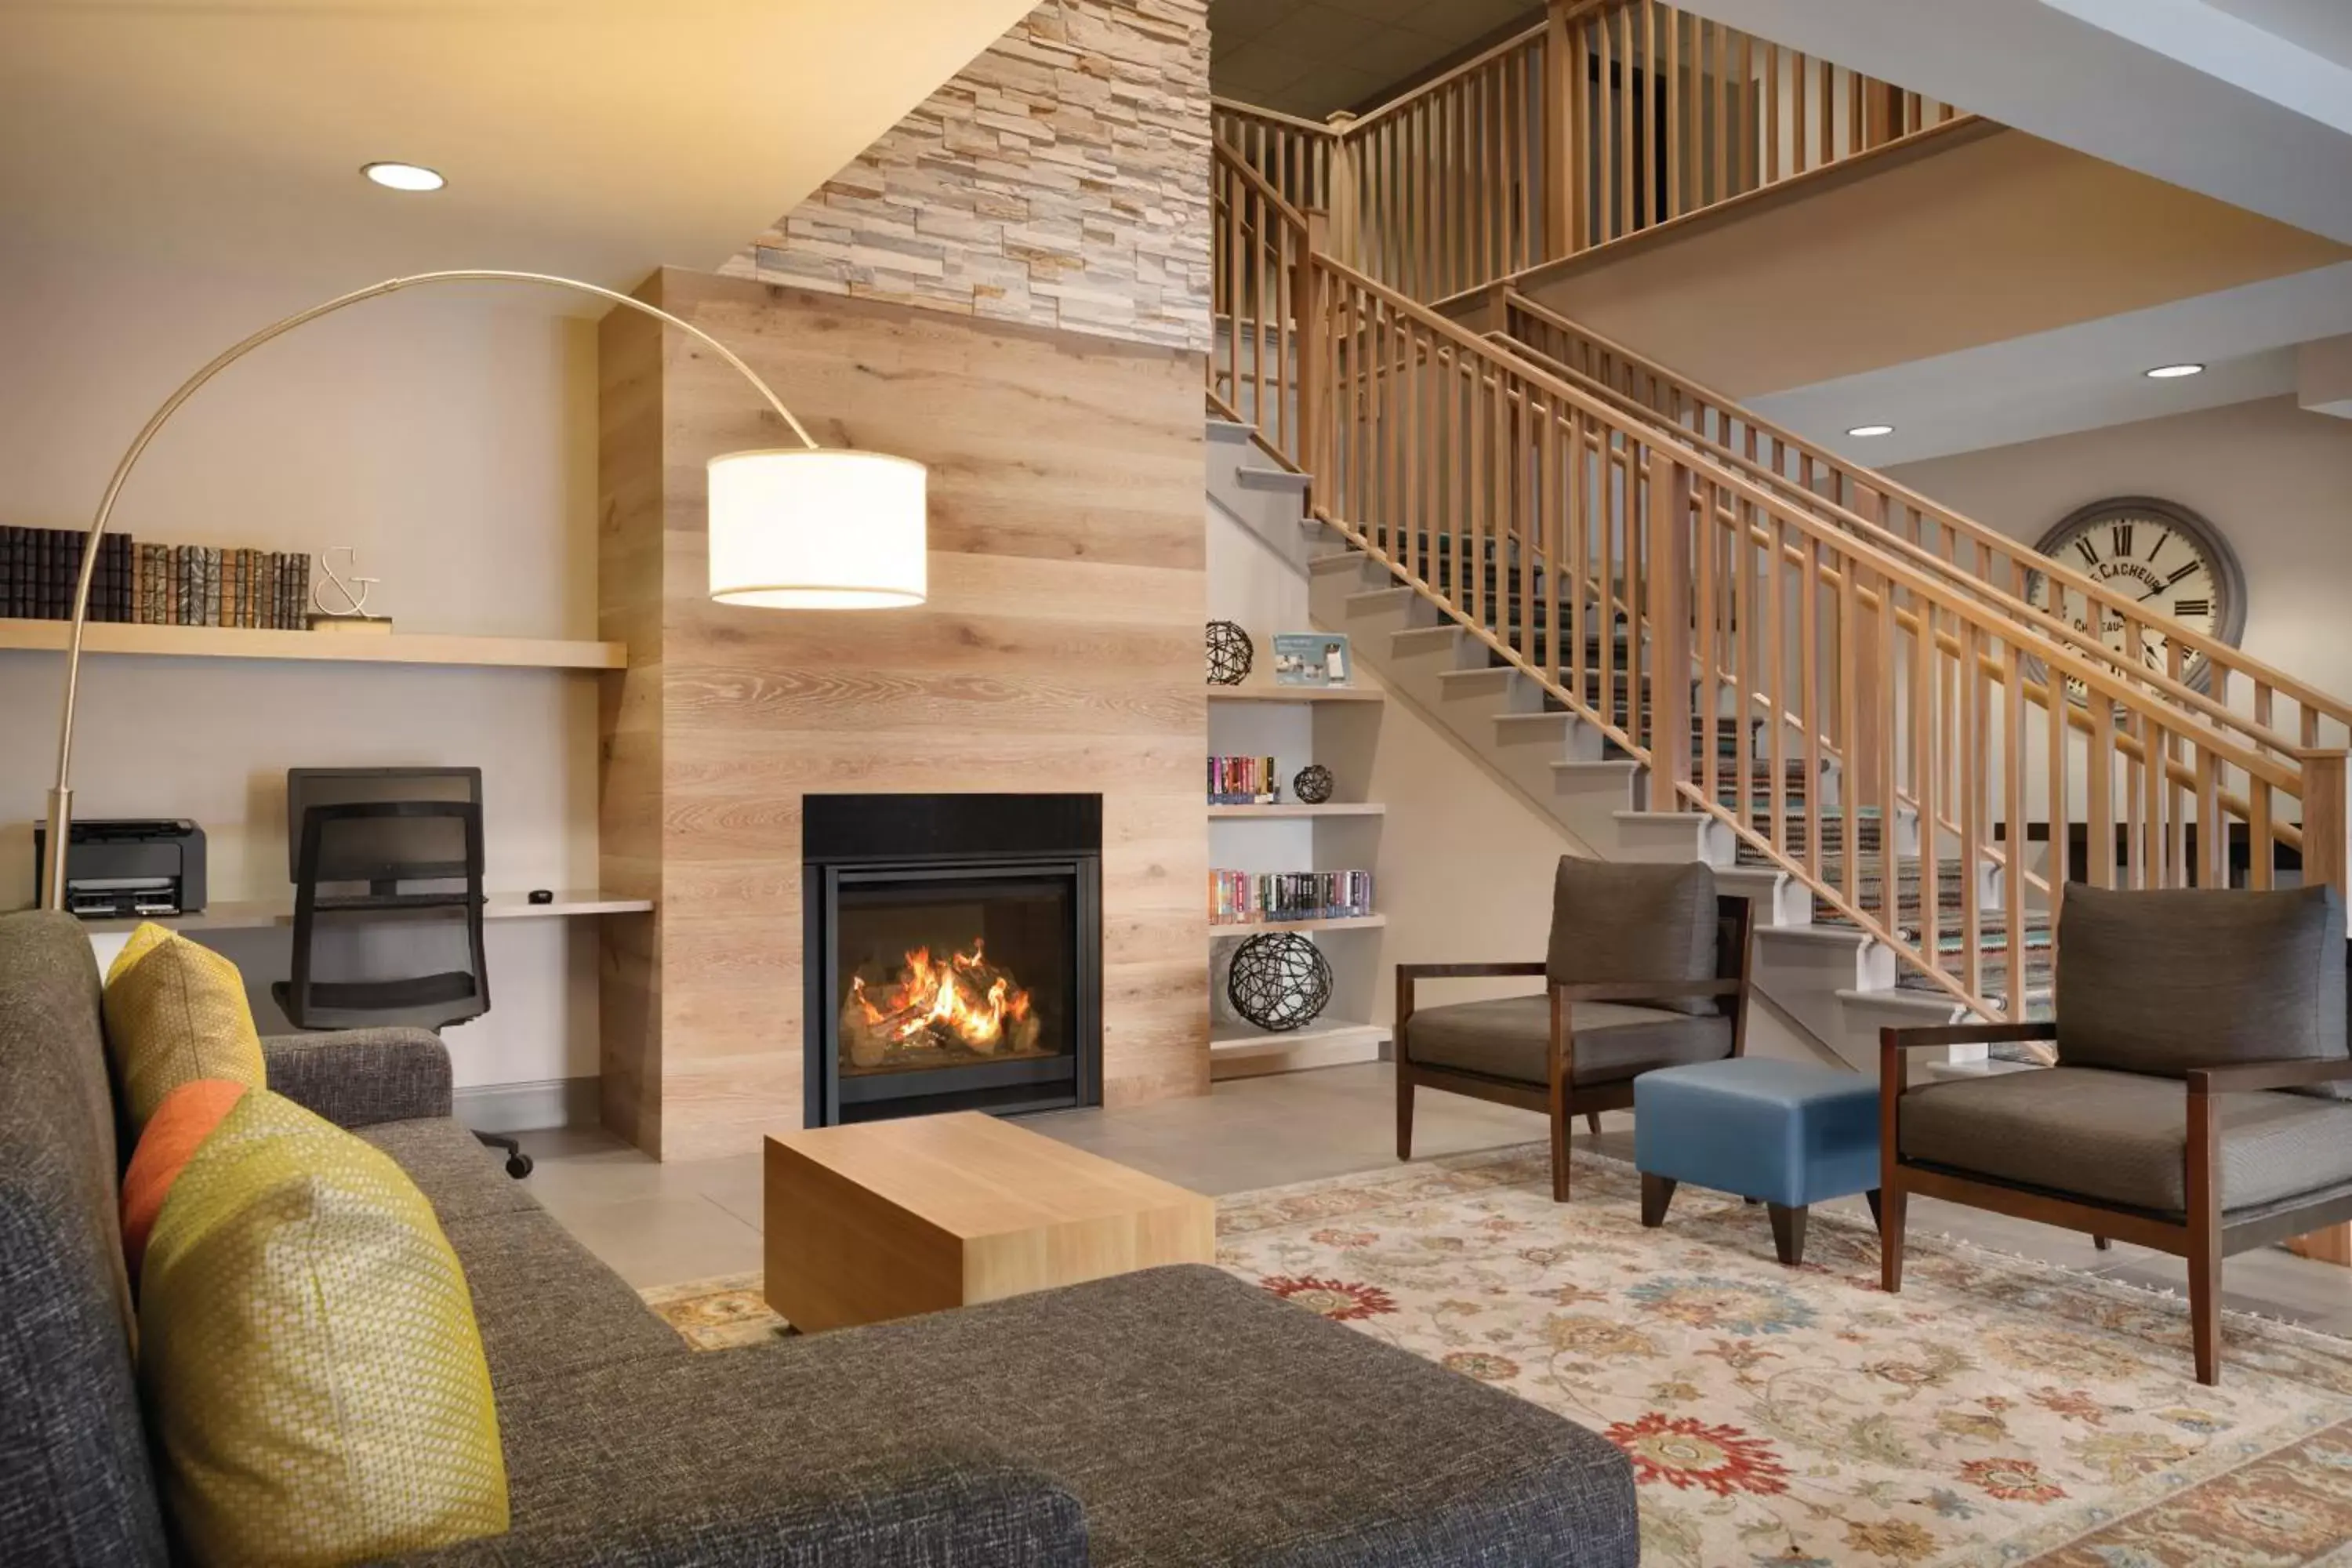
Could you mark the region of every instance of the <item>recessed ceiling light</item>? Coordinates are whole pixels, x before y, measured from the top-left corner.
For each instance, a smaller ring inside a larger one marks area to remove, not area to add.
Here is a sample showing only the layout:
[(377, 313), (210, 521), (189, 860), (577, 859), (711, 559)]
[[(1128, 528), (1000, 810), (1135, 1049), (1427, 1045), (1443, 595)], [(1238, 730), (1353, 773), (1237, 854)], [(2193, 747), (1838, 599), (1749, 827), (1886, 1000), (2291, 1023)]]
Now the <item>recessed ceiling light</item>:
[(2158, 366), (2144, 372), (2146, 377), (2153, 379), (2171, 379), (2196, 375), (2202, 373), (2206, 368), (2202, 363), (2182, 363)]
[(1850, 427), (1846, 433), (1853, 437), (1874, 437), (1892, 434), (1895, 427), (1889, 424), (1866, 424)]
[(429, 192), (440, 189), (446, 184), (444, 176), (433, 169), (405, 163), (378, 161), (363, 165), (362, 172), (369, 180), (382, 186), (404, 192)]

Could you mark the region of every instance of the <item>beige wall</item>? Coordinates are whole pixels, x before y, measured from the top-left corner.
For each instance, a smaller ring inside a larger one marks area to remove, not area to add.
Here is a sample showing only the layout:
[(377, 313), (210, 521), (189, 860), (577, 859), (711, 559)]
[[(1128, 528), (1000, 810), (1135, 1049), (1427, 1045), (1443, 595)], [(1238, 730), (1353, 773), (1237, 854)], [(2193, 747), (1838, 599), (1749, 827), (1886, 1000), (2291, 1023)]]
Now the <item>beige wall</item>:
[(1940, 151), (1817, 183), (1672, 234), (1560, 266), (1530, 293), (1544, 304), (1732, 397), (1758, 395), (2155, 305), (2341, 261), (2352, 249), (2009, 129), (1979, 136), (1962, 132)]
[(2205, 516), (2231, 543), (2245, 570), (2249, 607), (2242, 645), (2248, 653), (2340, 697), (2352, 697), (2352, 637), (2347, 637), (2346, 592), (2352, 580), (2352, 423), (2301, 410), (2290, 395), (1908, 464), (1890, 471), (1894, 477), (1936, 500), (2030, 542), (2080, 505), (2117, 495), (2147, 495), (2179, 502)]
[[(199, 395), (161, 436), (123, 493), (115, 521), (143, 540), (311, 551), (350, 542), (383, 583), (373, 600), (405, 629), (573, 637), (593, 636), (593, 327), (495, 300), (418, 294), (368, 303), (259, 351)], [(208, 830), (215, 900), (287, 897), (283, 770), (296, 764), (478, 763), (485, 769), (490, 884), (499, 890), (593, 885), (596, 868), (593, 678), (556, 673), (105, 658), (86, 665), (76, 761), (77, 810), (83, 816), (185, 815)], [(43, 527), (84, 526), (121, 450), (177, 380), (250, 330), (318, 296), (239, 277), (12, 250), (0, 258), (0, 521)], [(593, 971), (582, 975), (563, 921), (499, 927), (490, 951), (495, 1011), (449, 1036), (461, 1083), (548, 1079), (595, 1071)], [(0, 651), (0, 909), (31, 902), (30, 826), (49, 776), (61, 665), (56, 654)], [(257, 988), (283, 968), (282, 934), (225, 939)]]
[(760, 237), (723, 270), (809, 289), (1193, 350), (1208, 346), (1208, 37), (1205, 0), (1047, 0), (877, 143)]

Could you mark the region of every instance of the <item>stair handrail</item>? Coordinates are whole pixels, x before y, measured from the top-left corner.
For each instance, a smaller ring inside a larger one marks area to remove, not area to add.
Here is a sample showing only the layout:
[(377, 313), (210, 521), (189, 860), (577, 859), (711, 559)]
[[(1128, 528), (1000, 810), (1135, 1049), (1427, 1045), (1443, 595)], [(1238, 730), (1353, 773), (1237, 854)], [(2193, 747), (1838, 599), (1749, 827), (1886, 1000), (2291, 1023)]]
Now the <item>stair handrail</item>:
[[(1705, 384), (1575, 322), (1507, 285), (1499, 289), (1502, 305), (1588, 344), (1683, 396), (1694, 412), (1711, 406), (1719, 425), (1735, 419), (1854, 488), (1897, 503), (1989, 552), (1997, 552), (2131, 622), (2157, 627), (2171, 645), (2200, 654), (2223, 682), (2235, 674), (2248, 680), (2257, 706), (2251, 725), (2284, 751), (2318, 745), (2317, 719), (2324, 715), (2352, 731), (2352, 706), (2205, 633), (2165, 616), (2149, 615), (2132, 600), (2018, 541), (1773, 423)], [(2268, 726), (2273, 695), (2287, 696), (2305, 715), (2299, 740), (2277, 739)], [(2248, 721), (2206, 693), (2197, 693), (2167, 673), (2134, 674), (2160, 689), (2180, 689), (2200, 699), (2192, 708), (2231, 713), (2233, 727), (2248, 729)], [(2061, 619), (1969, 572), (1975, 582), (2050, 621)], [(1902, 534), (1841, 505), (1841, 510), (1894, 540)], [(1676, 411), (1652, 405), (1652, 413), (1687, 430)], [(1546, 353), (1570, 374), (1578, 374), (1571, 360)], [(2105, 655), (2121, 667), (2126, 661), (2109, 648)], [(1585, 371), (1592, 382), (1606, 385), (1605, 377)], [(1945, 560), (1914, 543), (1929, 560)], [(1623, 395), (1640, 404), (1640, 395), (1628, 390)], [(1948, 569), (1968, 573), (1955, 559)]]
[[(1499, 329), (1484, 334), (1501, 350), (1589, 386), (1645, 422), (1656, 421), (1664, 430), (1798, 503), (1814, 508), (1922, 570), (1948, 575), (2016, 618), (2036, 623), (2042, 631), (2112, 667), (2120, 679), (2137, 681), (2176, 705), (2283, 754), (2294, 752), (2301, 743), (2259, 724), (2164, 671), (2146, 669), (2070, 621), (2012, 594), (1841, 503), (1740, 453), (1737, 448), (1642, 404), (1639, 399)], [(1537, 308), (1523, 308), (1526, 312), (1558, 322), (1560, 319)], [(2011, 542), (2011, 553), (2033, 557), (2035, 553)]]

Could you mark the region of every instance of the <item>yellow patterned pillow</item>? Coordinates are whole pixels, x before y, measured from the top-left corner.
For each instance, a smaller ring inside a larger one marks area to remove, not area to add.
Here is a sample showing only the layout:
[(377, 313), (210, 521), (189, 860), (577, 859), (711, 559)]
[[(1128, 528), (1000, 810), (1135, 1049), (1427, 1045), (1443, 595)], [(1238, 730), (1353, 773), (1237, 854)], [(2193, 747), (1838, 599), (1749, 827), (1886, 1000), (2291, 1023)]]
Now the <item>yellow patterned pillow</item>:
[(196, 1562), (208, 1564), (320, 1565), (358, 1562), (503, 1531), (509, 1525), (507, 1481), (488, 1374), (464, 1274), (426, 1200), (388, 1156), (279, 1096), (248, 1091), (190, 1159), (164, 1201), (145, 1252), (140, 1295), (140, 1375), (173, 1528)]
[(224, 1079), (260, 1089), (267, 1081), (263, 1056), (241, 976), (231, 961), (151, 921), (139, 926), (108, 971), (102, 1002), (107, 1040), (123, 1102), (134, 1129), (142, 1128), (166, 1095), (180, 1085), (201, 1079)]

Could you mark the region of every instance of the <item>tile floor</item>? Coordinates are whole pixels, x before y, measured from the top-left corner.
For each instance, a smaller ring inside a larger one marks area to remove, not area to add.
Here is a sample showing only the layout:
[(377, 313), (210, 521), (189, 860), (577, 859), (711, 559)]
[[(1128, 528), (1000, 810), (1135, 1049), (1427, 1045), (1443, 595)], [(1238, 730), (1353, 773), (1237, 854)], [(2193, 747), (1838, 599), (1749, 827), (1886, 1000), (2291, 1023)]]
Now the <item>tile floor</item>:
[[(1368, 1064), (1221, 1083), (1211, 1096), (1118, 1110), (1076, 1110), (1030, 1117), (1024, 1126), (1206, 1194), (1220, 1194), (1387, 1167), (1393, 1162), (1393, 1089), (1385, 1064)], [(522, 1135), (537, 1163), (530, 1188), (562, 1224), (633, 1285), (642, 1288), (759, 1269), (761, 1180), (759, 1156), (663, 1164), (602, 1133), (567, 1131)], [(1909, 1226), (2159, 1289), (2185, 1289), (2179, 1260), (2121, 1242), (2104, 1254), (2079, 1234), (1924, 1199), (1914, 1199)], [(2271, 1249), (2231, 1258), (2225, 1268), (2226, 1304), (2352, 1337), (2352, 1271)], [(1544, 1136), (1543, 1120), (1530, 1113), (1440, 1093), (1424, 1093), (1416, 1113), (1416, 1158), (1533, 1142)], [(1632, 1157), (1631, 1116), (1606, 1114), (1597, 1148), (1622, 1158)], [(1757, 1246), (1769, 1249), (1768, 1222), (1757, 1211)], [(1825, 1206), (1864, 1212), (1858, 1197)]]

